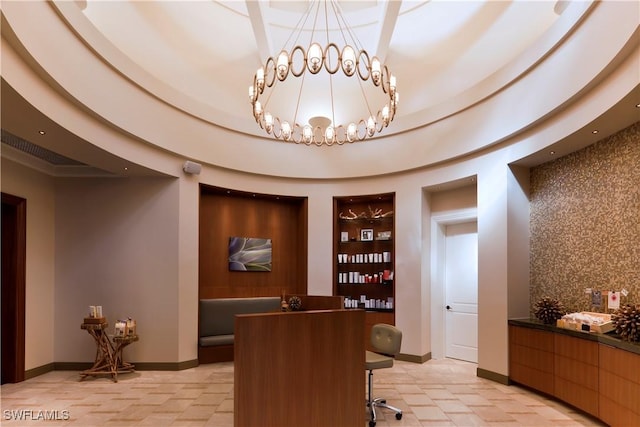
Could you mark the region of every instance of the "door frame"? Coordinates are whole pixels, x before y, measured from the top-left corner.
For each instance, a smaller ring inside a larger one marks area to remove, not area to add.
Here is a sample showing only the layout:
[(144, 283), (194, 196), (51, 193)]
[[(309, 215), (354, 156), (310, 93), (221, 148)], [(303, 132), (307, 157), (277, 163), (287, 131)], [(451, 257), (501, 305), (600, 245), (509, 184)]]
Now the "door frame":
[(431, 216), (431, 287), (431, 317), (431, 354), (433, 359), (441, 359), (445, 357), (445, 256), (445, 249), (446, 227), (449, 225), (477, 221), (478, 217), (477, 212), (477, 208), (470, 208), (460, 210), (437, 213)]
[[(26, 300), (26, 199), (2, 192), (1, 197), (2, 204), (11, 206), (15, 211), (15, 221), (11, 225), (13, 229), (8, 237), (2, 232), (3, 248), (7, 238), (13, 239), (15, 244), (15, 256), (8, 258), (3, 250), (2, 263), (3, 275), (2, 292), (2, 317), (12, 321), (8, 325), (3, 322), (2, 345), (2, 382), (17, 383), (25, 380), (25, 322)], [(6, 328), (12, 325), (15, 327), (10, 332), (11, 338), (16, 337), (7, 343)], [(4, 282), (6, 278), (10, 278), (9, 283)], [(4, 275), (8, 273), (9, 277)]]

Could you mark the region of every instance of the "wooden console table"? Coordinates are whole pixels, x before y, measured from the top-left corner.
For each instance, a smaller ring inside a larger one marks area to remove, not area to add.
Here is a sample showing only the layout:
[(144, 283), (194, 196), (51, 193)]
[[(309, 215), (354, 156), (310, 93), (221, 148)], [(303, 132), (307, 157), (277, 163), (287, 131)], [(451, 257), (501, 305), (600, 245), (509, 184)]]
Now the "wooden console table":
[(96, 353), (95, 360), (92, 367), (80, 373), (81, 380), (89, 376), (98, 376), (109, 375), (117, 383), (117, 373), (127, 373), (134, 372), (134, 365), (123, 360), (122, 354), (125, 347), (131, 343), (139, 340), (138, 335), (130, 335), (122, 337), (114, 337), (112, 342), (105, 331), (109, 324), (106, 321), (101, 323), (81, 323), (81, 329), (85, 330), (93, 337), (96, 344)]

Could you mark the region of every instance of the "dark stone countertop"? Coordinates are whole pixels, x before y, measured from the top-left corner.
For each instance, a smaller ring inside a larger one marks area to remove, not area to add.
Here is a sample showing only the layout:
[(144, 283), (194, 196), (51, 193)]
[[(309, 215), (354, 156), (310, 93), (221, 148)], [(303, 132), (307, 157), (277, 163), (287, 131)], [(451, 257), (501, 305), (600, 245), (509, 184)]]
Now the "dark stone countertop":
[(596, 342), (616, 348), (631, 352), (640, 355), (640, 342), (623, 341), (620, 337), (613, 333), (602, 334), (593, 332), (584, 332), (557, 327), (554, 325), (545, 324), (536, 319), (524, 318), (522, 319), (509, 319), (508, 322), (509, 325), (524, 327), (557, 333), (578, 338)]

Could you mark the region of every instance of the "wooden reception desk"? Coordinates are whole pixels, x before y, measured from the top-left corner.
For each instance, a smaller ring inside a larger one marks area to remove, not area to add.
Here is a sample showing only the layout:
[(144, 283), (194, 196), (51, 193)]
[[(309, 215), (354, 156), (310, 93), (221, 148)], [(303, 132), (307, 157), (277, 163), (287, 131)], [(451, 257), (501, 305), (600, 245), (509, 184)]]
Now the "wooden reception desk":
[(361, 310), (320, 310), (310, 311), (237, 315), (235, 324), (234, 373), (234, 427), (261, 427), (276, 426), (280, 427), (319, 426), (351, 427), (365, 425), (365, 363), (364, 330), (365, 313)]

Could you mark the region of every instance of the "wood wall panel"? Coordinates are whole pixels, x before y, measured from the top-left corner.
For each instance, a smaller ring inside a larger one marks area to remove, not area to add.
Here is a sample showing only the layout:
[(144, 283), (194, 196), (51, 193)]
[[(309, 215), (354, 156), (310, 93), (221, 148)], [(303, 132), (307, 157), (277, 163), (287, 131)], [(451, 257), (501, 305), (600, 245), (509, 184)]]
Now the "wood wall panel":
[(326, 427), (352, 427), (365, 425), (365, 350), (363, 345), (364, 315), (363, 310), (330, 310), (322, 311), (275, 313), (236, 316), (235, 339), (234, 399), (234, 426), (239, 427)]
[[(201, 185), (199, 231), (199, 298), (251, 297), (260, 296), (280, 296), (283, 292), (294, 294), (307, 294), (307, 199), (245, 194)], [(228, 271), (228, 247), (229, 237), (245, 237), (270, 238), (272, 242), (272, 272), (246, 272)]]

